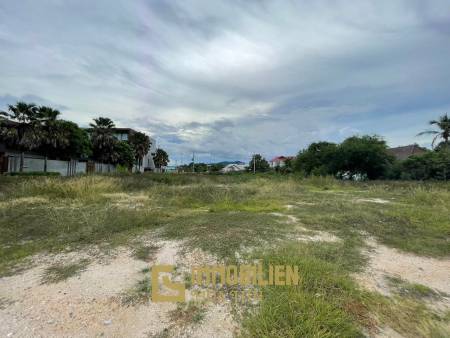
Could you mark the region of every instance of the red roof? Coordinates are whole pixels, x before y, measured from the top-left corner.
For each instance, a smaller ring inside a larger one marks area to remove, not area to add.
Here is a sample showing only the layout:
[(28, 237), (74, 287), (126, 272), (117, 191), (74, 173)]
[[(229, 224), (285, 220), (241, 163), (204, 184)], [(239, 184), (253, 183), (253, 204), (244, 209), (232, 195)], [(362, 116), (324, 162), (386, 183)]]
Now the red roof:
[(272, 162), (279, 162), (284, 161), (289, 159), (293, 159), (293, 156), (278, 156), (269, 161)]

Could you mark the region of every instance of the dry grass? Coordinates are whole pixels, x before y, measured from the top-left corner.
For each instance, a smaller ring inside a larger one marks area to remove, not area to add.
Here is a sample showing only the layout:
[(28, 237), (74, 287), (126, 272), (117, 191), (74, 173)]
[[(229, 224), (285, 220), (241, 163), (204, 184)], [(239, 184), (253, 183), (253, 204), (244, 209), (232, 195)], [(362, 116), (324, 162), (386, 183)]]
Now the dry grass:
[[(329, 178), (314, 178), (302, 180), (292, 176), (266, 175), (143, 175), (104, 176), (13, 178), (0, 177), (0, 274), (13, 273), (15, 267), (33, 254), (44, 251), (55, 252), (73, 250), (94, 244), (103, 247), (126, 245), (133, 247), (136, 258), (150, 261), (155, 248), (138, 240), (145, 233), (150, 232), (164, 238), (182, 240), (185, 246), (200, 249), (224, 262), (231, 262), (260, 259), (264, 262), (299, 265), (303, 284), (295, 288), (267, 288), (263, 290), (265, 298), (258, 307), (243, 317), (243, 335), (257, 337), (286, 337), (309, 336), (332, 337), (358, 337), (364, 332), (375, 332), (377, 326), (387, 325), (407, 336), (415, 335), (424, 337), (448, 333), (445, 328), (450, 319), (427, 308), (421, 297), (407, 297), (402, 294), (389, 298), (362, 290), (352, 281), (351, 274), (363, 268), (366, 258), (360, 253), (364, 246), (364, 237), (368, 235), (389, 246), (412, 253), (449, 259), (450, 251), (448, 240), (450, 236), (450, 185), (442, 183), (376, 182), (342, 182)], [(148, 271), (144, 271), (146, 277), (124, 296), (126, 304), (133, 305), (148, 301), (149, 285)], [(330, 232), (340, 240), (330, 243), (322, 242), (300, 241), (292, 235), (299, 229), (313, 233)], [(72, 276), (83, 269), (82, 265), (54, 266), (47, 274), (52, 282)], [(201, 320), (203, 311), (187, 306), (173, 312), (174, 321), (195, 323)], [(401, 288), (427, 295), (428, 289), (404, 284)], [(361, 201), (377, 201), (381, 199), (390, 203), (356, 202)], [(291, 217), (277, 217), (274, 212)]]

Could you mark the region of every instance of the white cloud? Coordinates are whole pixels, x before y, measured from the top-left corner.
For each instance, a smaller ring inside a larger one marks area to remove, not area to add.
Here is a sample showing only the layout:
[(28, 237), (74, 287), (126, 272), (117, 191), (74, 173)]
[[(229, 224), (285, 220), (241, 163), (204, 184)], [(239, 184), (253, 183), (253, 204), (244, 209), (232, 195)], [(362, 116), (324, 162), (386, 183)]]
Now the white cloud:
[(64, 117), (84, 124), (97, 115), (108, 115), (121, 125), (149, 131), (172, 156), (186, 159), (191, 151), (213, 154), (215, 159), (245, 159), (253, 152), (261, 152), (267, 156), (296, 153), (300, 148), (320, 139), (338, 141), (356, 132), (384, 135), (392, 145), (414, 142), (416, 131), (423, 129), (430, 116), (450, 106), (450, 43), (450, 14), (447, 1), (357, 1), (313, 1), (281, 2), (265, 1), (131, 1), (32, 0), (17, 2), (3, 2), (0, 7), (0, 96), (4, 98), (34, 96), (66, 107)]

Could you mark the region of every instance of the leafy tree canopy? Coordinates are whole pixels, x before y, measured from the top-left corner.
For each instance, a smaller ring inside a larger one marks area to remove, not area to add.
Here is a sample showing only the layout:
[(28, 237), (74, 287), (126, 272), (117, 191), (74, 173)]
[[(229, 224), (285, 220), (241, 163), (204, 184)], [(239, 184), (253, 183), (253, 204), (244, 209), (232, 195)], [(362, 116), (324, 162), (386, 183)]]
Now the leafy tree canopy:
[(135, 161), (135, 159), (133, 149), (130, 144), (126, 141), (118, 141), (115, 147), (115, 151), (117, 154), (117, 164), (119, 164), (125, 167), (130, 169), (132, 168)]
[(327, 175), (332, 174), (336, 171), (335, 168), (335, 164), (337, 148), (336, 144), (328, 142), (317, 142), (311, 144), (307, 149), (300, 151), (295, 160), (294, 161), (293, 166), (295, 170), (303, 172), (307, 175), (313, 174), (322, 175)]
[(167, 152), (160, 148), (159, 147), (156, 151), (155, 155), (153, 158), (155, 165), (158, 168), (160, 168), (168, 165), (169, 159)]
[(335, 171), (342, 173), (347, 173), (352, 176), (355, 175), (367, 175), (367, 178), (372, 179), (376, 179), (383, 176), (388, 168), (393, 162), (395, 158), (388, 154), (386, 142), (377, 136), (355, 136), (348, 138), (338, 146), (335, 161)]
[(256, 172), (265, 172), (269, 170), (270, 168), (270, 166), (266, 159), (259, 154), (255, 154), (249, 164), (248, 170), (252, 172), (255, 169)]

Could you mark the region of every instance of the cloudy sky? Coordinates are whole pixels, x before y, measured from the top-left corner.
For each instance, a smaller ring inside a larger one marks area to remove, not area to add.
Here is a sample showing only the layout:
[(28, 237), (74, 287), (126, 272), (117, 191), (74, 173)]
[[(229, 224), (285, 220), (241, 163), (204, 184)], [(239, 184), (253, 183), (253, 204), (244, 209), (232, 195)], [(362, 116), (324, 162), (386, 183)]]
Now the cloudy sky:
[(0, 2), (0, 110), (20, 99), (61, 109), (64, 118), (86, 126), (94, 116), (109, 116), (119, 126), (135, 128), (156, 137), (157, 145), (166, 149), (174, 161), (189, 161), (193, 150), (200, 161), (247, 160), (255, 151), (267, 157), (293, 154), (313, 141), (322, 140), (339, 141), (353, 134), (381, 134), (391, 146), (417, 143), (429, 146), (429, 138), (416, 138), (416, 134), (426, 128), (427, 121), (450, 111), (450, 4), (448, 0), (362, 1), (233, 1), (71, 0), (18, 0)]

